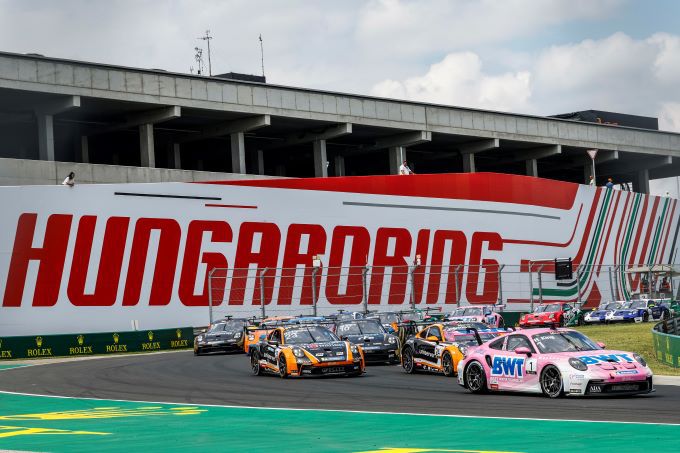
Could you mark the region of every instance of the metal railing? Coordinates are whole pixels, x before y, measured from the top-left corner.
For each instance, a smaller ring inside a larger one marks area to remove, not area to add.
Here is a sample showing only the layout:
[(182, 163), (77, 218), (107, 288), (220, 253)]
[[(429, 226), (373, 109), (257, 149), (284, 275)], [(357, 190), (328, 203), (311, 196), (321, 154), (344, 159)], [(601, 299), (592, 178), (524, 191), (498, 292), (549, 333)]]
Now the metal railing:
[(626, 270), (643, 265), (601, 265), (582, 264), (574, 266), (573, 279), (562, 281), (555, 280), (552, 260), (537, 260), (518, 265), (483, 264), (479, 265), (420, 265), (327, 267), (301, 266), (294, 268), (213, 268), (207, 275), (209, 321), (226, 315), (241, 316), (315, 315), (336, 311), (338, 307), (355, 307), (356, 311), (383, 310), (398, 310), (431, 306), (457, 307), (462, 305), (487, 304), (505, 305), (510, 310), (533, 310), (535, 305), (549, 301), (569, 301), (581, 305), (611, 300), (627, 300), (644, 293), (664, 298), (672, 296), (674, 287), (672, 278), (656, 273), (627, 273)]

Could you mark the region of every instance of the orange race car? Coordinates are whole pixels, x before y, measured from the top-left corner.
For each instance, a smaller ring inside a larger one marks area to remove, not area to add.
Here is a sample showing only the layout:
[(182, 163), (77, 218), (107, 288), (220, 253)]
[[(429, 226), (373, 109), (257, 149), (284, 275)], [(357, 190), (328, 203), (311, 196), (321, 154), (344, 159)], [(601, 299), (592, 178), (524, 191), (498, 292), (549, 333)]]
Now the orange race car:
[(318, 375), (335, 375), (358, 376), (365, 372), (365, 361), (361, 347), (339, 339), (335, 334), (325, 327), (317, 325), (292, 325), (278, 327), (271, 331), (265, 339), (259, 342), (251, 348), (251, 367), (253, 374), (260, 375), (266, 372), (275, 373), (284, 378), (291, 376)]
[(257, 324), (246, 327), (246, 334), (243, 343), (243, 349), (246, 354), (250, 354), (250, 350), (252, 346), (259, 342), (262, 335), (267, 335), (276, 327), (293, 318), (293, 316), (279, 316), (275, 317), (266, 318)]
[(432, 324), (424, 328), (406, 340), (401, 353), (401, 361), (405, 372), (410, 374), (420, 370), (442, 373), (447, 376), (455, 376), (458, 362), (464, 358), (467, 348), (471, 346), (476, 346), (505, 333), (505, 329), (484, 329), (485, 325), (481, 324), (482, 329), (467, 325), (472, 323), (451, 322)]

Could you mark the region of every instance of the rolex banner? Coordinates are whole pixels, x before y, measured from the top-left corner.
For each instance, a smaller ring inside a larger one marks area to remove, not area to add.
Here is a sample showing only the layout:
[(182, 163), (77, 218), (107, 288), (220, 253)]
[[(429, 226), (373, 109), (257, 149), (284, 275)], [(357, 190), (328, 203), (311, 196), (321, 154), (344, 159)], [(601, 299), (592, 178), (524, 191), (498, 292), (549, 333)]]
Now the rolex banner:
[(189, 348), (193, 346), (193, 328), (188, 327), (183, 328), (144, 331), (99, 333), (91, 333), (60, 335), (47, 335), (12, 337), (0, 337), (0, 360), (44, 358), (60, 356), (84, 356), (98, 354), (104, 354), (138, 352), (148, 352)]

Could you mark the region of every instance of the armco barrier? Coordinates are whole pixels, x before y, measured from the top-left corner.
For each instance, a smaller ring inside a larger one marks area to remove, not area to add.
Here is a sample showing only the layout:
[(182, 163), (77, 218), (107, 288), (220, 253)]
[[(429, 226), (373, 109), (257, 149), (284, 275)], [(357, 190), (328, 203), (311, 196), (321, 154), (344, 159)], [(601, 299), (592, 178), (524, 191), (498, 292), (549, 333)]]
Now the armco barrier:
[(669, 366), (680, 368), (680, 334), (680, 321), (677, 317), (673, 319), (656, 324), (652, 331), (653, 337), (653, 343), (657, 359), (661, 362)]
[(93, 333), (12, 337), (0, 337), (0, 360), (35, 358), (44, 358), (60, 356), (84, 356), (98, 354), (106, 354), (140, 352), (146, 352), (187, 348), (193, 347), (193, 327), (182, 327), (180, 328), (143, 331), (99, 333)]

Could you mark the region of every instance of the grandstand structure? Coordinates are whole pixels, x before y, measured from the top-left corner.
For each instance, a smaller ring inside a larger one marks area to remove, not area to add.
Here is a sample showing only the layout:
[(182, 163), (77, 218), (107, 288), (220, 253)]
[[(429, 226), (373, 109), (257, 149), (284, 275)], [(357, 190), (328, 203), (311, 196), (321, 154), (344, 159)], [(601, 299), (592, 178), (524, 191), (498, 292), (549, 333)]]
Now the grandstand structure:
[(250, 80), (188, 74), (51, 58), (39, 55), (0, 52), (0, 185), (56, 184), (73, 170), (79, 183), (166, 182), (268, 177), (314, 177), (395, 174), (404, 159), (418, 173), (483, 172), (513, 173), (581, 183), (588, 181), (592, 166), (586, 150), (599, 149), (595, 162), (599, 185), (611, 176), (617, 183), (631, 183), (637, 192), (649, 193), (649, 180), (680, 175), (680, 134), (608, 123), (600, 124), (565, 118), (531, 116), (274, 85)]

